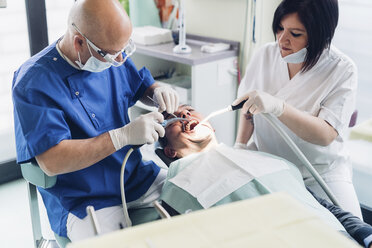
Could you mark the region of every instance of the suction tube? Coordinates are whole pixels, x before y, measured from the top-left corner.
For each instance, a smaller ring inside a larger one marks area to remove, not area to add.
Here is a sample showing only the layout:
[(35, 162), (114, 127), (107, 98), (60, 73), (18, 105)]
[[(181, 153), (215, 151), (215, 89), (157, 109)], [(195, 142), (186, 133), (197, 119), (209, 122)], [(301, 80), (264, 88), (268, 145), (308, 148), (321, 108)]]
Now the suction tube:
[(311, 174), (317, 181), (330, 199), (335, 205), (340, 206), (336, 198), (322, 178), (305, 156), (302, 152), (283, 129), (276, 123), (274, 117), (269, 114), (265, 113), (262, 113), (262, 115), (281, 136), (286, 142), (292, 150), (297, 156), (304, 164), (307, 169)]

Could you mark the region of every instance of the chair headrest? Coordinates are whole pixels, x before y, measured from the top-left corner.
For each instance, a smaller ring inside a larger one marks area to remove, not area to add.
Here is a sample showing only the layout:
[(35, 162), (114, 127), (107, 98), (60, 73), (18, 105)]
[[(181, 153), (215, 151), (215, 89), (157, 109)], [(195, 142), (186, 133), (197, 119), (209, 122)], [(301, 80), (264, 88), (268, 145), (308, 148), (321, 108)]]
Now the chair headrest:
[(164, 151), (165, 150), (161, 148), (157, 148), (155, 151), (155, 152), (164, 163), (169, 167), (172, 162), (177, 160), (177, 158), (169, 158), (169, 157), (165, 155)]

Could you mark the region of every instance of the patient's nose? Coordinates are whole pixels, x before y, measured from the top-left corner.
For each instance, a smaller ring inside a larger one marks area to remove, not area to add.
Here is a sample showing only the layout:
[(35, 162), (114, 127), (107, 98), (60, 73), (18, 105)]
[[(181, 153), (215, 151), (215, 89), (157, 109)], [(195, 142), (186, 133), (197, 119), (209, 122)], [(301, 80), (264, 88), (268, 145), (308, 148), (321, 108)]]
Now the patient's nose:
[(186, 119), (190, 117), (191, 114), (190, 113), (188, 110), (185, 110), (181, 111), (180, 117), (182, 118), (186, 118)]

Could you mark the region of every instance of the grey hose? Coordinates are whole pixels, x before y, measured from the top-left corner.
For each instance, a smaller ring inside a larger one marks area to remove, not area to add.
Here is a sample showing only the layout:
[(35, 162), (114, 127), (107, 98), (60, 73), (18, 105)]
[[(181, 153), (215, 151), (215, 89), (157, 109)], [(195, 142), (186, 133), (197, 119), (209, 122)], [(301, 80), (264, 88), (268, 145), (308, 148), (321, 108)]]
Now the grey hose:
[(320, 185), (330, 199), (336, 206), (340, 206), (336, 198), (322, 178), (305, 156), (302, 152), (288, 135), (277, 123), (275, 123), (274, 117), (269, 114), (265, 113), (262, 113), (262, 115), (272, 126), (281, 136), (286, 142), (292, 150), (297, 156), (304, 164), (307, 169)]

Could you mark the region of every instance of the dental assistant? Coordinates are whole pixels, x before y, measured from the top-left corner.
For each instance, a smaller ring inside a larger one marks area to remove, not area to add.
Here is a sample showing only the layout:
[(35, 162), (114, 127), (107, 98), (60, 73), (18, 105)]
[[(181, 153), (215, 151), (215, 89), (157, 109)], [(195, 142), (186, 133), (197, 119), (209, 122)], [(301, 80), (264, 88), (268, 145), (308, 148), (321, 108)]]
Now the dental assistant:
[[(253, 133), (253, 145), (259, 150), (283, 157), (297, 165), (301, 172), (306, 185), (320, 196), (326, 197), (324, 192), (284, 141), (258, 113), (270, 113), (278, 117), (279, 123), (291, 138), (302, 151), (332, 190), (340, 203), (342, 208), (362, 218), (359, 203), (352, 182), (352, 167), (350, 158), (344, 146), (346, 132), (352, 114), (355, 109), (355, 103), (357, 84), (357, 70), (355, 64), (348, 57), (331, 45), (331, 41), (338, 22), (338, 0), (283, 0), (275, 11), (272, 27), (277, 42), (267, 44), (260, 49), (253, 57), (247, 67), (245, 75), (239, 87), (238, 96), (235, 104), (247, 99), (240, 116), (239, 127), (235, 147), (245, 148), (248, 141)], [(253, 114), (253, 123), (249, 118), (247, 111)]]
[[(159, 87), (145, 67), (138, 71), (129, 57), (136, 49), (131, 39), (132, 27), (129, 17), (117, 0), (78, 0), (69, 13), (67, 30), (64, 36), (25, 62), (14, 74), (13, 86), (14, 118), (18, 164), (36, 160), (42, 170), (50, 176), (57, 176), (57, 182), (52, 188), (39, 190), (45, 204), (52, 229), (56, 234), (69, 238), (73, 241), (80, 240), (94, 235), (92, 225), (86, 214), (86, 208), (89, 204), (94, 207), (103, 234), (126, 226), (122, 212), (120, 192), (120, 174), (121, 164), (126, 153), (132, 145), (152, 143), (164, 135), (164, 128), (158, 123), (163, 121), (163, 114), (156, 112), (143, 115), (132, 121), (129, 120), (128, 109), (139, 100), (147, 104), (153, 104), (147, 98), (152, 96), (158, 104), (160, 112), (174, 113), (178, 106), (178, 94), (169, 87)], [(166, 172), (151, 161), (143, 162), (140, 150), (135, 150), (130, 157), (125, 170), (125, 190), (129, 208), (149, 207), (159, 196)]]

